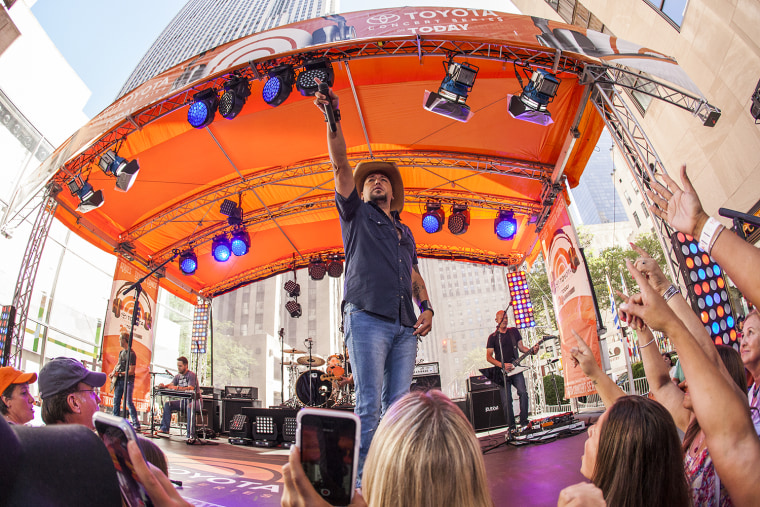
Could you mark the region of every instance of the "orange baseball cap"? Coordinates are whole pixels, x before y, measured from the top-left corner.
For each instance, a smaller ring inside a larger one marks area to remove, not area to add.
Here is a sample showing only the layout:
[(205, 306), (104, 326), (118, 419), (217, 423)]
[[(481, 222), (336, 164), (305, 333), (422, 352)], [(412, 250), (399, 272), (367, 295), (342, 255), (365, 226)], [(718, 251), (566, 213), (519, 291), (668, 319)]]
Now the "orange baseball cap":
[(5, 367), (0, 367), (0, 393), (2, 393), (12, 384), (35, 383), (37, 379), (37, 373), (26, 373), (9, 366)]

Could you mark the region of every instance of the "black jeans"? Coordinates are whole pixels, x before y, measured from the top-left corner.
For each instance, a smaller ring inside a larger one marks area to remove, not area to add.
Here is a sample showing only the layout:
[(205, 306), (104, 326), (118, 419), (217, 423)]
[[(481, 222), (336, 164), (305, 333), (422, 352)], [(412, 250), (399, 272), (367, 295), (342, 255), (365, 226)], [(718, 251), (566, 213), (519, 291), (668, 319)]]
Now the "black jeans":
[(506, 386), (500, 389), (500, 393), (506, 419), (510, 428), (515, 428), (515, 418), (512, 406), (512, 385), (516, 388), (519, 396), (520, 414), (520, 424), (524, 426), (528, 423), (529, 400), (523, 373), (519, 373), (515, 375), (506, 377)]

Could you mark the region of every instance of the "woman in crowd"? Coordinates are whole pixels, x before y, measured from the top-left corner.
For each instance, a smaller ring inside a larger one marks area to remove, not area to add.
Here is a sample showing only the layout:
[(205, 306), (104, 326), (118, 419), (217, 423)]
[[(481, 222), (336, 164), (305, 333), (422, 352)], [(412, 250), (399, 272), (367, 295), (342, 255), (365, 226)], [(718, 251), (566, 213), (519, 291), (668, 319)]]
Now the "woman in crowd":
[(10, 424), (16, 424), (23, 425), (30, 421), (34, 418), (34, 399), (29, 390), (29, 384), (36, 382), (37, 378), (37, 373), (25, 373), (9, 366), (0, 368), (0, 412)]
[[(366, 505), (365, 500), (371, 507), (416, 507), (422, 505), (469, 507), (492, 507), (493, 503), (489, 492), (481, 450), (473, 429), (461, 410), (440, 391), (432, 390), (427, 392), (412, 392), (404, 396), (390, 408), (379, 425), (366, 461), (362, 486), (362, 495), (355, 494), (352, 505)], [(287, 464), (283, 468), (285, 487), (282, 506), (315, 505), (327, 505), (310, 484), (300, 464), (298, 449), (293, 447)]]
[(611, 507), (624, 506), (628, 507), (661, 506), (687, 507), (691, 505), (689, 491), (683, 471), (683, 457), (676, 427), (672, 417), (660, 403), (640, 396), (628, 396), (601, 370), (588, 346), (578, 334), (574, 333), (577, 346), (570, 350), (575, 363), (594, 383), (607, 409), (597, 422), (588, 429), (589, 437), (585, 445), (580, 472), (601, 490), (607, 505)]
[(746, 317), (744, 323), (740, 349), (741, 357), (747, 370), (751, 373), (754, 381), (750, 387), (748, 393), (751, 415), (756, 432), (760, 435), (760, 315), (757, 309), (753, 309)]

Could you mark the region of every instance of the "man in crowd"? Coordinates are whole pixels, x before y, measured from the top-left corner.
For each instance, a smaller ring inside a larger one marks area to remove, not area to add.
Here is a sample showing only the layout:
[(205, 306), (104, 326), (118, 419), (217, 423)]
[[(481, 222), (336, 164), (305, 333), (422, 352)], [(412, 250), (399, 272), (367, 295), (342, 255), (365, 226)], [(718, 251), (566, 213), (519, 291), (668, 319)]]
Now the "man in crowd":
[(91, 371), (85, 368), (80, 361), (72, 358), (59, 357), (47, 362), (42, 368), (39, 374), (39, 390), (42, 401), (42, 419), (47, 424), (82, 424), (94, 430), (92, 419), (94, 413), (98, 411), (101, 400), (99, 396), (99, 388), (104, 385), (107, 377), (105, 373)]
[(171, 414), (175, 411), (186, 410), (188, 430), (187, 434), (189, 438), (193, 438), (195, 428), (193, 424), (194, 418), (193, 410), (200, 402), (201, 398), (200, 387), (195, 373), (189, 370), (188, 365), (188, 359), (182, 356), (177, 359), (178, 373), (168, 385), (162, 383), (157, 386), (160, 388), (181, 391), (188, 391), (192, 394), (192, 398), (188, 399), (176, 400), (169, 401), (164, 403), (162, 422), (158, 432), (170, 434)]
[(520, 407), (520, 426), (526, 426), (528, 421), (529, 400), (524, 377), (522, 372), (509, 376), (509, 372), (515, 368), (513, 362), (519, 357), (520, 353), (530, 352), (534, 355), (538, 350), (538, 344), (531, 348), (524, 346), (520, 332), (517, 328), (509, 326), (509, 319), (505, 311), (500, 311), (496, 313), (497, 330), (488, 337), (486, 360), (497, 368), (504, 371), (504, 376), (500, 371), (495, 378), (498, 383), (502, 379), (506, 379), (505, 385), (500, 391), (502, 404), (509, 428), (513, 431), (516, 427), (512, 404), (512, 385), (517, 389)]
[(136, 407), (133, 402), (133, 394), (135, 378), (136, 364), (136, 354), (134, 350), (131, 351), (129, 365), (130, 363), (128, 376), (125, 373), (127, 361), (129, 334), (128, 332), (121, 332), (120, 337), (120, 344), (122, 348), (119, 355), (118, 360), (110, 376), (114, 386), (113, 415), (120, 416), (122, 406), (122, 397), (126, 394), (126, 401), (132, 420), (132, 424), (136, 431), (140, 431), (141, 427), (138, 419)]
[[(341, 125), (338, 98), (332, 90), (327, 90), (327, 95), (318, 92), (314, 103), (327, 115), (326, 107), (332, 107), (336, 117), (336, 131), (327, 126), (327, 143), (334, 172), (335, 198), (340, 220), (346, 263), (343, 311), (346, 342), (351, 357), (356, 391), (356, 414), (361, 418), (361, 440), (358, 484), (360, 484), (365, 459), (373, 436), (382, 415), (393, 403), (409, 391), (416, 357), (418, 336), (425, 336), (432, 327), (433, 310), (417, 264), (416, 247), (412, 232), (399, 218), (404, 202), (404, 188), (400, 172), (394, 163), (383, 161), (360, 162), (352, 173)], [(418, 304), (421, 314), (416, 318), (412, 298)]]

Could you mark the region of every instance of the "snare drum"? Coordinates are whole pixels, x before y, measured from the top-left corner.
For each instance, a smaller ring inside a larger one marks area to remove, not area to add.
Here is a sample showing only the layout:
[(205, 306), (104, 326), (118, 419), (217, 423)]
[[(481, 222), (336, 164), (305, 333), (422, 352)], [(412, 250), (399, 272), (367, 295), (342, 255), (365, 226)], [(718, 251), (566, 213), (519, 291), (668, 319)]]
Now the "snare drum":
[(310, 406), (321, 407), (325, 405), (332, 395), (332, 385), (330, 381), (319, 379), (324, 374), (321, 370), (310, 369), (300, 375), (296, 383), (296, 397), (302, 406)]

